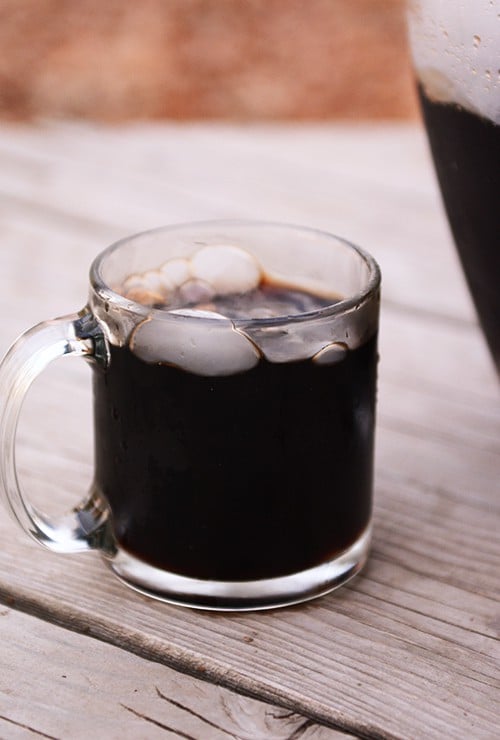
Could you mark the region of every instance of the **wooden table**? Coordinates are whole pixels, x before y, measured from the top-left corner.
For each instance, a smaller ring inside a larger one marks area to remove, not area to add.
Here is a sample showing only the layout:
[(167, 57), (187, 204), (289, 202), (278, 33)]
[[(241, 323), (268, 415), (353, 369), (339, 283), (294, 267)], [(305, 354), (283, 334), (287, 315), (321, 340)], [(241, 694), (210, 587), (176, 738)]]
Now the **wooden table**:
[[(422, 131), (413, 126), (276, 126), (168, 125), (107, 128), (73, 124), (42, 124), (32, 127), (6, 126), (0, 128), (0, 349), (2, 353), (18, 333), (39, 320), (74, 311), (85, 304), (88, 266), (94, 255), (117, 237), (162, 224), (211, 217), (246, 217), (287, 221), (326, 228), (361, 244), (378, 258), (383, 272), (383, 294), (374, 541), (371, 559), (363, 574), (335, 593), (296, 608), (238, 615), (196, 612), (154, 602), (121, 586), (94, 553), (68, 557), (50, 553), (27, 539), (5, 513), (0, 519), (0, 738), (337, 738), (494, 738), (500, 733), (499, 475), (500, 389), (471, 307), (440, 205)], [(75, 504), (90, 481), (92, 465), (90, 374), (84, 362), (72, 361), (53, 365), (30, 392), (20, 425), (18, 460), (22, 481), (37, 503), (53, 514)]]

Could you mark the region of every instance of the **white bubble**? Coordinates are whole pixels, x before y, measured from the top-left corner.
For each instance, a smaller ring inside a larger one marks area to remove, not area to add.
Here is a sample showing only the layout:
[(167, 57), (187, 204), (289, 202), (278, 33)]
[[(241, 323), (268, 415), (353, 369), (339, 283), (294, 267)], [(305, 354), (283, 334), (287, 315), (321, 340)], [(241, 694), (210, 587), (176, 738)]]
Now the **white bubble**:
[(169, 291), (169, 287), (166, 283), (166, 281), (162, 279), (161, 273), (156, 270), (152, 270), (144, 273), (143, 275), (143, 279), (147, 289), (151, 292), (156, 294), (161, 297), (166, 297)]
[(130, 276), (124, 281), (122, 289), (123, 295), (128, 299), (146, 306), (151, 306), (158, 303), (164, 303), (168, 296), (168, 291), (157, 270), (152, 270), (141, 274), (134, 274)]
[[(190, 309), (181, 309), (170, 312), (178, 315), (177, 320), (161, 320), (147, 319), (136, 328), (131, 338), (130, 348), (137, 356), (147, 362), (170, 364), (197, 375), (208, 376), (224, 376), (231, 375), (249, 370), (259, 362), (260, 353), (248, 337), (242, 332), (236, 329), (230, 321), (220, 314)], [(211, 321), (201, 320), (205, 318), (218, 319)]]
[(440, 0), (419, 0), (415, 4), (415, 11), (409, 13), (409, 23), (412, 52), (419, 79), (430, 98), (445, 103), (454, 102), (495, 122), (500, 124), (500, 87), (492, 77), (484, 73), (497, 67), (500, 44), (500, 25), (496, 7), (487, 0), (463, 0), (459, 3)]
[(144, 288), (144, 280), (142, 275), (138, 274), (132, 274), (126, 278), (123, 284), (123, 291), (126, 292), (133, 289), (138, 288)]
[(212, 286), (205, 281), (193, 278), (181, 285), (178, 291), (178, 298), (180, 303), (205, 303), (210, 301), (215, 296), (215, 292)]
[(313, 356), (312, 361), (319, 365), (332, 365), (344, 359), (348, 350), (347, 346), (344, 343), (336, 342), (328, 345)]
[(244, 293), (258, 287), (261, 277), (261, 269), (253, 256), (241, 248), (229, 245), (221, 245), (219, 246), (207, 246), (195, 253), (191, 259), (191, 268), (194, 276), (211, 284), (218, 295), (233, 293)]
[(186, 259), (180, 258), (176, 258), (167, 261), (159, 268), (158, 272), (167, 287), (172, 291), (179, 287), (190, 279), (191, 275), (191, 269), (190, 262)]
[(247, 327), (248, 333), (267, 361), (275, 363), (295, 362), (310, 359), (322, 349), (328, 341), (329, 335), (327, 326), (303, 322), (295, 325), (291, 324), (287, 327), (260, 327), (254, 326)]

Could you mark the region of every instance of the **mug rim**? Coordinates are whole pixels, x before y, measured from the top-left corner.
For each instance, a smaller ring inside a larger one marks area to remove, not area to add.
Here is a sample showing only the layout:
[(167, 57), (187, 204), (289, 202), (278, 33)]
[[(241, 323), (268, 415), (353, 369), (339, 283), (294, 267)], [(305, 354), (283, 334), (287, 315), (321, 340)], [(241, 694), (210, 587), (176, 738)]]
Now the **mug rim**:
[[(197, 221), (183, 222), (143, 230), (117, 240), (99, 253), (92, 262), (89, 273), (90, 285), (95, 294), (104, 302), (110, 302), (115, 306), (138, 315), (148, 316), (157, 320), (185, 320), (190, 317), (186, 314), (169, 312), (164, 309), (154, 308), (126, 298), (107, 284), (102, 275), (102, 267), (105, 260), (125, 244), (135, 239), (148, 235), (199, 228), (232, 226), (231, 227), (281, 228), (327, 238), (342, 244), (358, 254), (368, 268), (368, 278), (364, 287), (358, 291), (329, 305), (307, 312), (263, 318), (235, 318), (230, 320), (237, 327), (274, 327), (293, 322), (311, 321), (344, 314), (359, 307), (375, 295), (380, 286), (381, 278), (380, 267), (370, 253), (350, 241), (331, 232), (318, 228), (282, 222), (253, 219), (209, 219)], [(196, 316), (196, 320), (211, 323), (219, 320), (208, 316)]]

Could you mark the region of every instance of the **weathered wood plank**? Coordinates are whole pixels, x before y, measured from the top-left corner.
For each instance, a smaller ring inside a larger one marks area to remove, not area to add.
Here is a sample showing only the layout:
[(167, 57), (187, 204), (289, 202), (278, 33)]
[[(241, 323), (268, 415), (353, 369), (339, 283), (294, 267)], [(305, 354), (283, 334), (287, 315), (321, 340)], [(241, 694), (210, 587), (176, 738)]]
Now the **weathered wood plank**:
[(32, 737), (67, 738), (86, 740), (90, 737), (102, 737), (110, 740), (136, 737), (159, 738), (184, 736), (198, 740), (217, 740), (221, 738), (277, 740), (295, 737), (325, 740), (350, 737), (345, 733), (324, 727), (301, 715), (240, 695), (207, 682), (195, 679), (102, 642), (71, 632), (5, 607), (0, 609), (0, 634), (2, 642), (2, 669), (0, 673), (0, 736), (11, 739)]
[[(84, 631), (144, 656), (195, 673), (201, 671), (209, 679), (313, 715), (364, 736), (392, 734), (398, 737), (456, 737), (470, 733), (473, 737), (493, 737), (498, 723), (498, 602), (472, 596), (419, 573), (417, 564), (407, 568), (380, 566), (377, 546), (367, 574), (339, 592), (310, 605), (273, 614), (217, 617), (183, 612), (167, 605), (151, 605), (113, 581), (97, 562), (85, 558), (63, 566), (50, 555), (43, 556), (28, 548), (23, 552), (2, 532), (5, 547), (23, 561), (23, 567), (4, 559), (1, 567), (16, 568), (17, 578), (2, 576), (2, 596), (12, 604), (80, 631)], [(466, 625), (467, 615), (457, 597), (466, 601), (471, 621), (465, 627), (455, 627), (457, 610)], [(450, 590), (456, 595), (454, 608), (446, 607)], [(436, 616), (424, 616), (429, 603), (433, 606)], [(487, 637), (484, 624), (497, 635)]]
[[(241, 216), (304, 223), (328, 229), (348, 237), (369, 249), (379, 260), (383, 268), (385, 298), (407, 306), (437, 311), (455, 319), (472, 321), (473, 313), (442, 211), (422, 133), (416, 126), (380, 126), (371, 140), (365, 128), (308, 126), (305, 133), (291, 127), (259, 128), (216, 126), (147, 126), (104, 131), (80, 126), (49, 127), (40, 131), (0, 129), (0, 191), (28, 204), (93, 222), (122, 227), (125, 233), (172, 221), (209, 217)], [(443, 286), (442, 275), (448, 276)]]
[[(441, 491), (402, 485), (401, 480), (388, 478), (378, 489), (373, 556), (365, 575), (337, 594), (304, 607), (268, 615), (229, 617), (191, 614), (145, 601), (114, 583), (94, 557), (66, 559), (38, 551), (36, 546), (17, 538), (15, 528), (5, 521), (1, 527), (5, 550), (0, 559), (4, 573), (0, 578), (4, 595), (15, 599), (17, 604), (80, 630), (86, 630), (142, 654), (192, 670), (202, 667), (215, 679), (267, 696), (282, 697), (294, 708), (303, 707), (306, 695), (320, 718), (333, 717), (343, 723), (356, 717), (361, 724), (347, 725), (358, 731), (364, 727), (417, 738), (414, 727), (446, 737), (467, 729), (487, 738), (498, 718), (495, 700), (500, 683), (499, 661), (498, 540), (495, 521), (487, 511), (464, 502), (448, 501)], [(414, 707), (415, 696), (433, 713), (432, 721)], [(60, 482), (53, 480), (50, 495), (59, 497)], [(384, 706), (390, 715), (399, 710), (397, 721), (384, 715)], [(51, 480), (50, 471), (41, 471)]]

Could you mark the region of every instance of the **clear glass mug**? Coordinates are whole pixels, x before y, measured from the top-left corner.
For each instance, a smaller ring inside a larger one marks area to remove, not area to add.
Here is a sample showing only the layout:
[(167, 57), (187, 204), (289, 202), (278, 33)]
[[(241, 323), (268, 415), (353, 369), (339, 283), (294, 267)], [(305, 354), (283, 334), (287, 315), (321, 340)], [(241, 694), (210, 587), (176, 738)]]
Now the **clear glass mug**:
[[(0, 366), (0, 475), (7, 504), (21, 526), (40, 543), (63, 554), (97, 548), (117, 576), (136, 590), (173, 603), (208, 609), (259, 609), (299, 602), (328, 592), (358, 572), (367, 558), (370, 540), (380, 273), (375, 261), (366, 252), (331, 234), (304, 228), (268, 223), (231, 221), (198, 223), (167, 227), (126, 238), (105, 250), (92, 264), (88, 305), (77, 314), (41, 323), (17, 340)], [(23, 398), (32, 381), (53, 360), (69, 353), (91, 361), (94, 391), (95, 473), (88, 497), (70, 513), (55, 521), (33, 506), (20, 488), (15, 467), (15, 433)]]
[(486, 339), (500, 375), (500, 210), (498, 206), (500, 193), (500, 0), (463, 0), (459, 3), (430, 0), (412, 0), (409, 4), (409, 21), (410, 39), (424, 119), (442, 195), (458, 252)]

